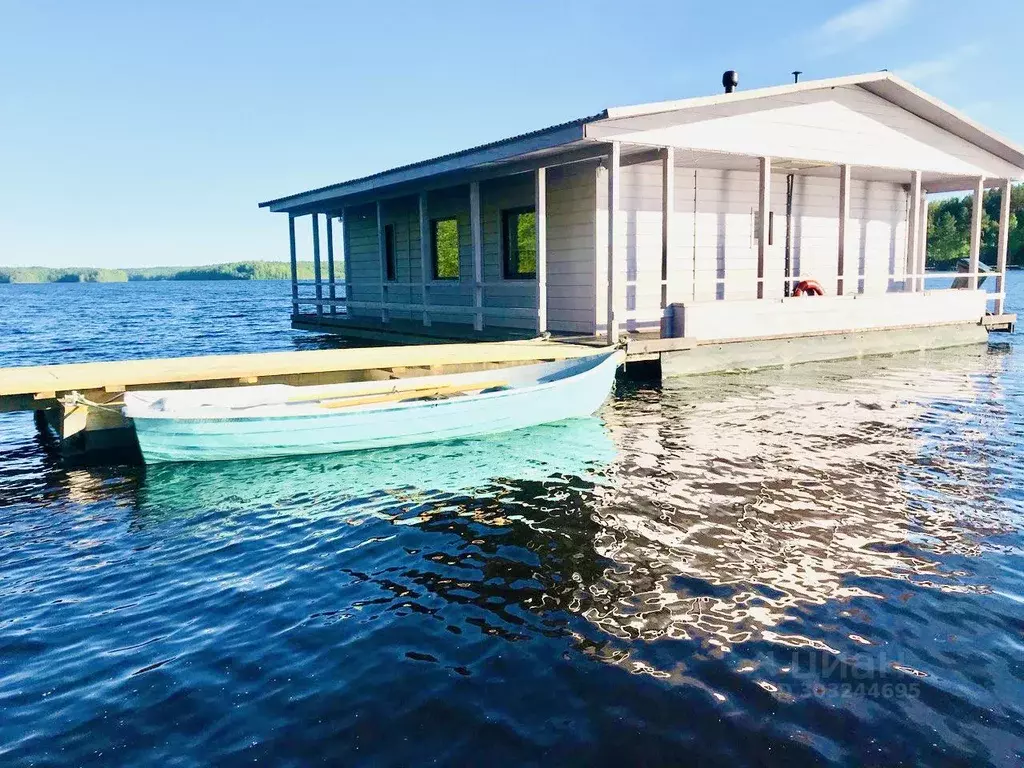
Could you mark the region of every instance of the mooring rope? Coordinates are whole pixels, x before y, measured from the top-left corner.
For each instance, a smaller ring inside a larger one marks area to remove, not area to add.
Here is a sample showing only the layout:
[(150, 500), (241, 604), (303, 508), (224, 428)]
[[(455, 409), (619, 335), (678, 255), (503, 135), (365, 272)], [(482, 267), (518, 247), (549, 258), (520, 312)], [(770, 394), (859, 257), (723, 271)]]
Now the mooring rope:
[(77, 391), (72, 391), (64, 396), (60, 401), (64, 406), (74, 406), (79, 405), (120, 414), (123, 400), (119, 402), (115, 401), (104, 404), (90, 400)]

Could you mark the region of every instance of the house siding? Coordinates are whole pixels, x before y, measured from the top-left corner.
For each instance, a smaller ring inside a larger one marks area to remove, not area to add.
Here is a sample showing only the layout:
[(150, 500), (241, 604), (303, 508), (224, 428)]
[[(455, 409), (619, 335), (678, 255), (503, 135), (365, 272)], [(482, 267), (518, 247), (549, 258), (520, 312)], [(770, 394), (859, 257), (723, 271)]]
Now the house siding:
[[(756, 172), (676, 167), (673, 238), (668, 264), (669, 302), (754, 299), (757, 294), (757, 242), (755, 228), (758, 205), (759, 176)], [(616, 291), (624, 291), (624, 316), (619, 320), (628, 331), (658, 328), (661, 316), (662, 210), (662, 164), (650, 163), (621, 168), (619, 225), (624, 262), (618, 271)], [(902, 185), (887, 182), (852, 180), (851, 207), (848, 229), (845, 292), (883, 293), (902, 283), (906, 264), (908, 195)], [(815, 279), (831, 294), (836, 292), (837, 277), (839, 178), (796, 175), (793, 199), (791, 270), (794, 279)], [(774, 222), (774, 236), (765, 258), (765, 298), (782, 297), (784, 284), (786, 209), (786, 174), (772, 174), (770, 204)], [(604, 171), (598, 187), (599, 290), (597, 296), (598, 318), (605, 318), (607, 283), (604, 270), (607, 238), (607, 177)]]
[[(547, 175), (548, 313), (548, 326), (553, 331), (593, 333), (594, 260), (593, 256), (594, 170), (591, 166), (552, 168)], [(522, 315), (536, 307), (537, 288), (535, 279), (504, 279), (502, 257), (502, 214), (503, 210), (535, 205), (534, 175), (522, 174), (480, 183), (483, 269), (483, 303), (485, 308), (518, 310), (516, 317), (503, 316), (498, 312), (484, 314), (485, 326), (525, 330), (535, 327), (534, 317)], [(473, 307), (473, 264), (468, 185), (427, 194), (428, 218), (456, 217), (458, 224), (461, 275), (458, 280), (428, 280), (428, 303), (435, 306)], [(379, 302), (381, 298), (381, 272), (375, 204), (346, 209), (346, 260), (349, 300), (359, 302)], [(388, 288), (388, 300), (393, 303), (419, 304), (422, 296), (418, 198), (403, 198), (383, 202), (383, 221), (395, 229), (396, 280)], [(473, 314), (430, 311), (431, 321), (473, 325)], [(352, 317), (380, 317), (378, 308), (351, 307)], [(389, 310), (392, 318), (419, 319), (423, 314), (418, 310)]]
[(592, 163), (582, 163), (549, 169), (547, 193), (547, 229), (548, 319), (550, 329), (554, 331), (588, 334), (596, 333), (595, 295), (597, 290), (596, 230), (596, 203), (597, 165)]

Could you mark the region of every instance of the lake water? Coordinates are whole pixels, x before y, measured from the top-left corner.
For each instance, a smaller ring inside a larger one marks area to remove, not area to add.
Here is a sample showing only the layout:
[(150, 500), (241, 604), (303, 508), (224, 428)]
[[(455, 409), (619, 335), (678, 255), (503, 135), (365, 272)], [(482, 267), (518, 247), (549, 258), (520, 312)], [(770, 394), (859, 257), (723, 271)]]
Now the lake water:
[[(62, 466), (27, 414), (0, 415), (0, 765), (563, 765), (1020, 765), (1024, 757), (1024, 354), (1018, 336), (995, 336), (990, 346), (619, 388), (597, 418), (478, 441), (349, 455), (217, 465), (79, 468)], [(316, 347), (331, 341), (287, 329), (288, 288), (274, 283), (152, 283), (101, 285), (0, 286), (0, 365)], [(1011, 275), (1009, 306), (1024, 309), (1024, 281)]]

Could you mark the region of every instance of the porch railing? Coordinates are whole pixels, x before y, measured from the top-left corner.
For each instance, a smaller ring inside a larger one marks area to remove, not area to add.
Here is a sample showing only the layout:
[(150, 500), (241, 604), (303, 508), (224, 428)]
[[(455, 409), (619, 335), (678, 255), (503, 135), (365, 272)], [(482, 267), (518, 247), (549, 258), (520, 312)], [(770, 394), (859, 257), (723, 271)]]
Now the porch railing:
[(347, 314), (347, 287), (345, 282), (337, 282), (333, 283), (311, 280), (299, 280), (294, 284), (297, 289), (293, 299), (293, 315), (306, 314), (301, 311), (303, 307), (313, 306), (313, 314), (343, 316)]

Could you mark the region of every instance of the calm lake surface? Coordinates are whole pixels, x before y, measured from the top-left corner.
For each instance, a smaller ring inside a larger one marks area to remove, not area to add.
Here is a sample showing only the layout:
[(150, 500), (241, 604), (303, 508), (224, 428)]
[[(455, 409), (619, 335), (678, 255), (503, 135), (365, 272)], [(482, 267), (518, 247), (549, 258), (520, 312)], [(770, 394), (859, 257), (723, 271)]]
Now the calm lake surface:
[[(662, 385), (622, 385), (598, 417), (484, 440), (330, 457), (193, 466), (73, 468), (62, 466), (27, 414), (0, 414), (0, 765), (553, 765), (1020, 765), (1024, 758), (1024, 351), (1019, 336), (995, 336), (990, 346), (757, 373), (675, 380)], [(287, 329), (288, 287), (277, 283), (150, 283), (97, 285), (0, 286), (0, 366), (243, 351), (316, 348), (332, 341)], [(1024, 279), (1011, 275), (1009, 309), (1024, 310)]]

